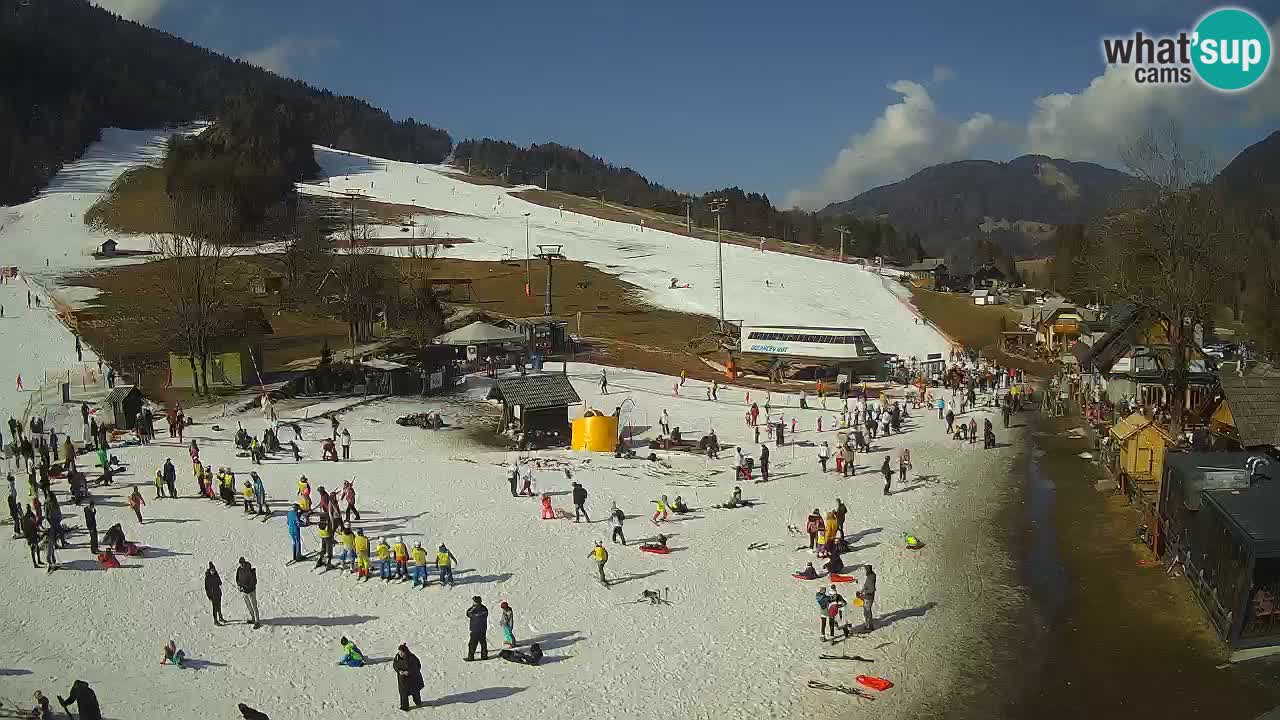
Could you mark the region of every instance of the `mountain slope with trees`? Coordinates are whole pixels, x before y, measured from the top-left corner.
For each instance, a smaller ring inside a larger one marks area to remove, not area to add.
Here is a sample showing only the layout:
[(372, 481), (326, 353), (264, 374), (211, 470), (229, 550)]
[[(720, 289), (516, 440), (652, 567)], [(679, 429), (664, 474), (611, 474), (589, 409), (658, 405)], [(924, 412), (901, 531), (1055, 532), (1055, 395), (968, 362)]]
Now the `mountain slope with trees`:
[(904, 264), (918, 261), (923, 253), (919, 235), (895, 228), (893, 224), (879, 219), (824, 215), (797, 210), (781, 210), (773, 205), (766, 193), (747, 192), (735, 186), (697, 194), (684, 194), (654, 182), (630, 168), (616, 166), (579, 149), (552, 143), (522, 147), (509, 142), (487, 138), (460, 142), (454, 150), (454, 164), (478, 176), (502, 177), (511, 184), (547, 184), (549, 189), (592, 198), (601, 197), (612, 202), (684, 217), (687, 203), (694, 226), (713, 229), (717, 223), (710, 201), (723, 201), (720, 217), (722, 229), (832, 249), (840, 247), (839, 227), (846, 227), (846, 254), (861, 257), (881, 257)]
[(823, 215), (887, 216), (891, 222), (920, 234), (928, 248), (939, 253), (966, 236), (973, 240), (985, 236), (1016, 256), (1034, 256), (1044, 251), (1037, 247), (1036, 237), (1052, 230), (1037, 225), (1058, 225), (1087, 222), (1116, 207), (1139, 207), (1152, 197), (1152, 186), (1130, 175), (1095, 164), (1056, 159), (1037, 155), (1024, 155), (1006, 163), (971, 159), (928, 167), (899, 182), (868, 190), (849, 200), (827, 206), (821, 211)]
[(78, 157), (104, 127), (145, 128), (221, 116), (228, 99), (254, 93), (279, 98), (308, 137), (316, 143), (380, 157), (417, 162), (438, 162), (449, 154), (453, 142), (447, 132), (410, 118), (399, 121), (363, 100), (334, 94), (201, 48), (172, 35), (122, 19), (83, 0), (0, 0), (0, 80), (0, 161), (6, 172), (0, 176), (0, 205), (21, 202), (33, 196), (64, 163)]

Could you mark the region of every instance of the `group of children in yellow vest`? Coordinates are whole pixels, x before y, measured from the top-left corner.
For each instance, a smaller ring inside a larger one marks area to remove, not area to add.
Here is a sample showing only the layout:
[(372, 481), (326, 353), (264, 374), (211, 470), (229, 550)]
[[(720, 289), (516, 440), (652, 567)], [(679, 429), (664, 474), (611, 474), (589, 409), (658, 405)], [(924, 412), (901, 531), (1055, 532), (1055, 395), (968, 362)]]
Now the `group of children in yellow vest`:
[[(402, 537), (389, 544), (387, 538), (380, 538), (372, 550), (373, 557), (377, 560), (379, 577), (384, 581), (412, 579), (414, 587), (426, 587), (428, 583), (428, 554), (419, 541), (414, 541), (412, 547), (408, 546)], [(366, 580), (372, 575), (370, 540), (364, 534), (363, 528), (354, 530), (339, 525), (335, 539), (342, 549), (339, 556), (340, 568), (346, 570), (350, 561), (350, 572)], [(452, 569), (458, 558), (442, 543), (432, 558), (441, 584), (454, 585)]]

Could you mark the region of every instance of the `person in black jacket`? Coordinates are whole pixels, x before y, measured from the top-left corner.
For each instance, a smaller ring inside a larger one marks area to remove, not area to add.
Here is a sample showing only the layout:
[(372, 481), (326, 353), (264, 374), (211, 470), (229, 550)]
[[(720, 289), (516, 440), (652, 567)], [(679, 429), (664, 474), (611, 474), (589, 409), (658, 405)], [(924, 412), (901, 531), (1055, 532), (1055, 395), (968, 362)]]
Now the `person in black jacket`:
[(222, 582), (219, 574), (214, 564), (211, 561), (205, 573), (204, 580), (205, 593), (211, 604), (215, 625), (220, 625), (226, 622), (221, 611), (222, 589)]
[(81, 720), (102, 720), (101, 710), (95, 693), (84, 680), (76, 680), (72, 686), (70, 692), (66, 698), (58, 698), (60, 703), (65, 707), (70, 704), (77, 704), (79, 713), (78, 715)]
[(410, 711), (408, 701), (411, 696), (416, 707), (420, 707), (424, 704), (421, 698), (421, 692), (425, 685), (421, 672), (421, 664), (419, 660), (408, 648), (406, 644), (400, 644), (393, 660), (393, 668), (397, 674), (397, 686), (399, 694), (400, 706), (401, 711)]
[(170, 459), (166, 459), (162, 471), (162, 476), (171, 498), (176, 498), (176, 471), (174, 466)]
[(481, 596), (473, 596), (473, 606), (468, 608), (466, 614), (469, 620), (470, 638), (469, 636), (467, 661), (473, 661), (476, 648), (479, 647), (481, 655), (481, 660), (487, 660), (487, 626), (488, 608), (482, 604)]
[[(22, 511), (14, 494), (7, 494), (10, 515), (14, 528), (14, 533), (13, 537), (17, 538), (22, 536)], [(10, 479), (12, 482), (12, 475)]]
[(579, 518), (586, 518), (589, 523), (590, 521), (584, 506), (588, 496), (586, 489), (576, 482), (572, 482), (572, 497), (575, 508), (575, 522), (579, 522)]
[(257, 582), (256, 571), (253, 567), (245, 558), (241, 556), (236, 574), (236, 582), (240, 591), (244, 596), (245, 602), (249, 615), (249, 620), (253, 625), (254, 629), (259, 629), (261, 625), (256, 593), (256, 586)]
[(38, 555), (38, 549), (39, 533), (35, 518), (34, 513), (30, 505), (28, 505), (21, 524), (22, 529), (22, 533), (28, 545), (33, 563), (33, 567), (37, 568), (42, 567)]
[(91, 498), (84, 510), (84, 514), (87, 530), (90, 536), (90, 544), (91, 554), (97, 555), (99, 552), (97, 527), (96, 524), (96, 508)]

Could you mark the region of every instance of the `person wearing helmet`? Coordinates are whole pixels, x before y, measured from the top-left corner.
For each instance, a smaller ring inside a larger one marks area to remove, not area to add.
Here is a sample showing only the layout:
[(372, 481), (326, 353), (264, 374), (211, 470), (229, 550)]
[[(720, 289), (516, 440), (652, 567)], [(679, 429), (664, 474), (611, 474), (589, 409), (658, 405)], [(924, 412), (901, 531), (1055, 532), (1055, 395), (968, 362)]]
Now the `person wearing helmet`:
[(385, 538), (381, 538), (378, 543), (375, 549), (375, 553), (380, 562), (380, 578), (386, 581), (390, 581), (391, 568), (390, 564), (391, 556), (391, 549)]
[(403, 581), (409, 579), (408, 564), (409, 553), (408, 548), (404, 541), (403, 537), (398, 537), (392, 548), (395, 561), (395, 579)]
[(452, 567), (458, 560), (444, 544), (440, 544), (436, 557), (436, 565), (441, 584), (454, 585)]
[(599, 575), (599, 580), (602, 585), (608, 585), (605, 575), (604, 569), (609, 556), (601, 541), (596, 541), (593, 550), (588, 556), (596, 561)]
[(420, 540), (413, 543), (412, 558), (414, 562), (413, 575), (413, 587), (426, 587), (427, 583), (427, 556), (426, 551), (422, 548)]
[(357, 529), (355, 538), (353, 539), (356, 561), (352, 570), (367, 581), (370, 573), (369, 540), (364, 534), (363, 529)]

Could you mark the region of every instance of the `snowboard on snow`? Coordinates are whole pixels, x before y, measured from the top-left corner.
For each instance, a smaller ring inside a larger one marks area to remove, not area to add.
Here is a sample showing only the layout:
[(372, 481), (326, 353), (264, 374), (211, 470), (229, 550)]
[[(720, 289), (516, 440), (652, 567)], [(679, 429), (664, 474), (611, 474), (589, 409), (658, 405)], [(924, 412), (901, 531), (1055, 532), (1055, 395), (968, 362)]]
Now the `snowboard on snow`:
[(841, 660), (867, 662), (873, 662), (875, 661), (858, 655), (851, 656), (843, 655), (820, 654), (818, 659), (831, 660)]

